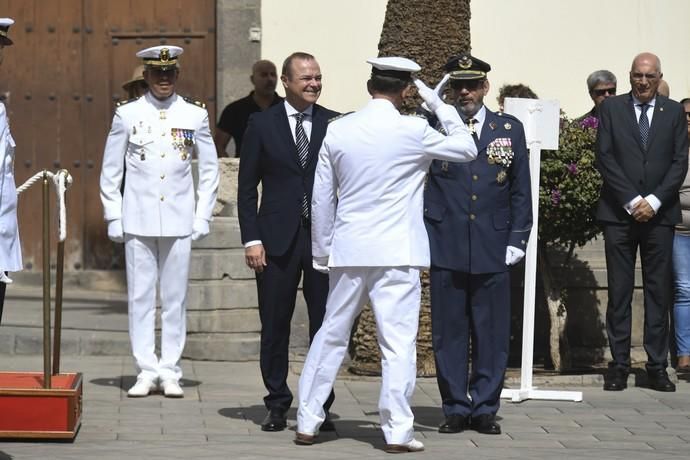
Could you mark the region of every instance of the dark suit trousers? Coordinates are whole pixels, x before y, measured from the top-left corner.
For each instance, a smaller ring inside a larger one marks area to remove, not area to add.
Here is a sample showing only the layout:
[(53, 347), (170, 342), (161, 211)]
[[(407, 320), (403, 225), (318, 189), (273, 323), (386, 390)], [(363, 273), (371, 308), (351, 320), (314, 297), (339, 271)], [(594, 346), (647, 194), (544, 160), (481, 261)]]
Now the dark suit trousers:
[[(284, 255), (277, 257), (267, 256), (267, 265), (262, 273), (257, 274), (260, 319), (262, 326), (261, 335), (260, 366), (264, 383), (269, 394), (263, 399), (268, 409), (286, 410), (290, 407), (293, 397), (286, 380), (288, 375), (290, 326), (295, 306), (297, 291), (300, 278), (303, 274), (303, 293), (307, 308), (309, 320), (309, 334), (310, 342), (322, 324), (329, 287), (328, 276), (314, 270), (312, 264), (310, 228), (306, 224), (300, 226), (293, 242)], [(324, 406), (328, 410), (333, 400), (333, 392)]]
[(644, 333), (643, 344), (648, 356), (647, 370), (665, 369), (667, 365), (669, 326), (669, 310), (673, 302), (672, 269), (672, 252), (674, 231), (674, 227), (645, 223), (620, 224), (604, 223), (604, 231), (608, 286), (608, 300), (606, 318), (607, 333), (614, 366), (629, 370), (631, 362), (630, 358), (632, 315), (631, 303), (634, 286), (634, 273), (636, 254), (639, 245), (643, 278), (644, 306)]
[[(487, 414), (494, 414), (499, 410), (501, 392), (508, 359), (510, 334), (510, 272), (482, 274), (472, 274), (439, 269), (431, 267), (431, 294), (432, 336), (437, 372), (437, 379), (445, 415), (459, 415), (463, 416)], [(472, 365), (471, 374), (468, 375), (470, 348)]]

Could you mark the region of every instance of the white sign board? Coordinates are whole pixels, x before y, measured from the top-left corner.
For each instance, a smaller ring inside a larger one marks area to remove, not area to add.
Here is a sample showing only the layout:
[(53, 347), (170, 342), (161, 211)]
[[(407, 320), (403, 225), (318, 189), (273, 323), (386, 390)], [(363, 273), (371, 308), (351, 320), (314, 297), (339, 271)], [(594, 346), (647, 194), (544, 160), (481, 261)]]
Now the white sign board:
[(504, 112), (512, 115), (519, 119), (523, 124), (525, 129), (526, 141), (528, 146), (535, 142), (540, 143), (541, 150), (558, 150), (559, 124), (559, 111), (560, 113), (559, 101), (555, 100), (526, 99), (520, 98), (506, 98), (504, 101)]
[(520, 402), (527, 399), (538, 399), (582, 401), (582, 392), (536, 390), (532, 383), (534, 336), (534, 323), (536, 290), (537, 252), (539, 205), (540, 155), (542, 149), (554, 150), (558, 149), (559, 129), (559, 102), (534, 99), (506, 98), (504, 102), (504, 111), (518, 118), (523, 124), (530, 156), (529, 161), (530, 170), (533, 219), (532, 228), (527, 246), (525, 262), (524, 301), (521, 376), (521, 389), (502, 389), (501, 397), (510, 399), (514, 402)]

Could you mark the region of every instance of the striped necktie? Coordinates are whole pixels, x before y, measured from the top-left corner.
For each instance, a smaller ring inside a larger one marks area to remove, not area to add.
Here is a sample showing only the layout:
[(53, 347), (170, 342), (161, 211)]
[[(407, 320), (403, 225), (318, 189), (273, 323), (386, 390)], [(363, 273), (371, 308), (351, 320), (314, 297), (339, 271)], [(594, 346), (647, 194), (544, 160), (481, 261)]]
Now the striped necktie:
[[(306, 166), (309, 148), (309, 141), (303, 126), (304, 113), (298, 113), (294, 115), (296, 120), (295, 134), (296, 146), (300, 165), (304, 169)], [(309, 219), (310, 205), (306, 193), (303, 196), (301, 214), (304, 219)]]

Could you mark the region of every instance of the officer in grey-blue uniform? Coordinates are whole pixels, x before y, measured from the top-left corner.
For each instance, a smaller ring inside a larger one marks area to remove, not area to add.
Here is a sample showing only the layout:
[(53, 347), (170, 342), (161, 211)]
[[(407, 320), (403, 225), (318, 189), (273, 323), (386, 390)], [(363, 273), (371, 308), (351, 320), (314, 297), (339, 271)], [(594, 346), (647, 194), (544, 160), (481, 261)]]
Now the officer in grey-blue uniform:
[(501, 430), (494, 417), (499, 408), (501, 391), (508, 358), (511, 314), (509, 268), (524, 256), (532, 222), (528, 157), (523, 126), (517, 119), (507, 114), (490, 112), (482, 103), (489, 89), (487, 73), (491, 68), (488, 64), (466, 53), (450, 58), (444, 70), (450, 74), (450, 96), (456, 108), (474, 136), (478, 151), (477, 159), (466, 164), (435, 160), (431, 166), (425, 193), (425, 222), (430, 240), (431, 258), (431, 302), (433, 343), (445, 421), (439, 428), (440, 433), (456, 433), (470, 428), (484, 434), (499, 434)]
[[(144, 77), (150, 90), (138, 98), (117, 107), (106, 144), (100, 181), (101, 197), (110, 240), (124, 242), (128, 291), (129, 332), (138, 375), (136, 384), (128, 390), (128, 397), (143, 397), (160, 387), (166, 397), (184, 397), (179, 383), (182, 373), (180, 361), (186, 338), (186, 308), (191, 242), (202, 238), (208, 234), (219, 181), (218, 162), (209, 126), (208, 114), (203, 104), (179, 96), (175, 90), (179, 71), (177, 62), (183, 48), (165, 45), (148, 48), (136, 53), (144, 62)], [(158, 284), (161, 304), (161, 344), (159, 357), (155, 351), (156, 288)], [(198, 157), (199, 180), (195, 190), (192, 175), (192, 156)], [(126, 170), (126, 178), (123, 194), (121, 188)]]

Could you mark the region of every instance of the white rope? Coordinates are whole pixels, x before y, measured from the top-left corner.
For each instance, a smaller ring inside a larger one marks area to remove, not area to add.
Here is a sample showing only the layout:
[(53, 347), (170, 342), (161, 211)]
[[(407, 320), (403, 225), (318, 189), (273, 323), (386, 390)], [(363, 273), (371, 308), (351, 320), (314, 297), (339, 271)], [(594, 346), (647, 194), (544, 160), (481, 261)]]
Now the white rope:
[(48, 176), (52, 181), (57, 195), (58, 217), (58, 241), (63, 242), (66, 238), (66, 214), (65, 195), (66, 189), (70, 187), (73, 181), (72, 177), (66, 169), (62, 169), (54, 173), (45, 170), (37, 173), (33, 176), (24, 182), (21, 186), (17, 188), (17, 195), (19, 195), (43, 178), (44, 174)]

